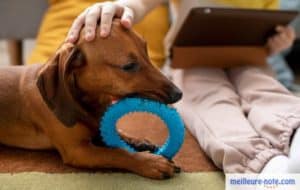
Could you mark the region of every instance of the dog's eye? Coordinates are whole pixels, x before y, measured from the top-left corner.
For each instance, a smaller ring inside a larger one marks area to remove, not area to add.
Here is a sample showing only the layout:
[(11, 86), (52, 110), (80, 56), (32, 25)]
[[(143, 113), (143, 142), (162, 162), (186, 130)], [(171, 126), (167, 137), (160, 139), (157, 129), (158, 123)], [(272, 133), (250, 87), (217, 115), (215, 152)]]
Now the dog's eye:
[(127, 64), (122, 67), (123, 70), (127, 72), (135, 72), (139, 69), (139, 65), (137, 63), (133, 62), (128, 64)]

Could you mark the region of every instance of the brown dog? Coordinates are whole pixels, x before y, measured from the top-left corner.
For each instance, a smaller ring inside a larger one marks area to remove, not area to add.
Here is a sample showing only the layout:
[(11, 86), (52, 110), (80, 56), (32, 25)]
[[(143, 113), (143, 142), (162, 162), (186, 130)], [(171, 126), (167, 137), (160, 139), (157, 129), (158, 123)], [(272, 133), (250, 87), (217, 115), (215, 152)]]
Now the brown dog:
[(98, 134), (98, 122), (106, 107), (110, 105), (113, 99), (134, 95), (157, 100), (166, 103), (173, 103), (181, 98), (181, 92), (150, 63), (146, 49), (146, 43), (132, 31), (123, 29), (116, 20), (113, 25), (111, 36), (105, 39), (98, 37), (92, 42), (86, 42), (80, 38), (76, 45), (67, 43), (63, 44), (52, 58), (44, 65), (1, 67), (0, 72), (0, 143), (10, 146), (32, 149), (57, 149), (62, 157), (64, 163), (78, 167), (93, 168), (118, 168), (125, 169), (150, 178), (161, 179), (172, 176), (176, 170), (176, 166), (171, 162), (160, 156), (145, 152), (130, 153), (121, 149), (113, 149), (102, 146), (96, 146), (92, 141)]

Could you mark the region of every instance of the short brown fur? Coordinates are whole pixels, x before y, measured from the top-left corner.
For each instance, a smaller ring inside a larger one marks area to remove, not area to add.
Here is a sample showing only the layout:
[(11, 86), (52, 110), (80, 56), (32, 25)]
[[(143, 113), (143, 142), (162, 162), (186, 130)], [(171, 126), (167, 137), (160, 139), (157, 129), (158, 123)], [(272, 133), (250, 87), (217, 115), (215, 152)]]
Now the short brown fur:
[(113, 100), (132, 95), (153, 99), (166, 103), (173, 103), (181, 98), (181, 92), (150, 63), (146, 50), (146, 44), (134, 31), (122, 29), (118, 21), (114, 21), (111, 35), (105, 39), (98, 37), (92, 42), (86, 42), (81, 38), (76, 44), (64, 43), (57, 51), (53, 58), (43, 65), (0, 67), (0, 143), (11, 146), (29, 149), (57, 149), (65, 163), (76, 167), (93, 168), (119, 168), (134, 172), (142, 176), (158, 179), (162, 179), (173, 175), (176, 169), (175, 165), (163, 157), (146, 152), (130, 153), (121, 149), (113, 149), (102, 146), (96, 146), (92, 141), (98, 134), (98, 122), (103, 113)]

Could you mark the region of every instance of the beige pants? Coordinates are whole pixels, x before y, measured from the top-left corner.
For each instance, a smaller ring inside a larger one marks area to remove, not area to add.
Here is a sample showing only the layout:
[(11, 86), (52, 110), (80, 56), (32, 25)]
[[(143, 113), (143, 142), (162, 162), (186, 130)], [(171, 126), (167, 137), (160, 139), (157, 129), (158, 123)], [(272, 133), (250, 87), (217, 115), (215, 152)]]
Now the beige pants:
[(293, 132), (300, 124), (300, 99), (293, 95), (274, 79), (268, 75), (263, 68), (251, 67), (241, 67), (233, 69), (227, 70), (209, 68), (202, 68), (187, 70), (175, 70), (172, 72), (174, 81), (183, 91), (184, 97), (176, 106), (178, 110), (183, 117), (189, 129), (196, 138), (203, 149), (218, 167), (224, 169), (225, 172), (260, 172), (266, 163), (273, 157), (277, 155), (289, 153), (289, 146), (290, 138)]

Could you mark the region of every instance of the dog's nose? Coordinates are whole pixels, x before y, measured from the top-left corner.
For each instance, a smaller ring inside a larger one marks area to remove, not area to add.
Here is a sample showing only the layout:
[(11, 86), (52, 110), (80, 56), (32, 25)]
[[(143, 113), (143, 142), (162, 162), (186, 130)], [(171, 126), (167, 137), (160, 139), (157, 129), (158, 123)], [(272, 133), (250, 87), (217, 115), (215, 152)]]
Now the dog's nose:
[(182, 91), (176, 87), (173, 87), (169, 94), (169, 99), (168, 103), (174, 103), (181, 99), (182, 97)]

